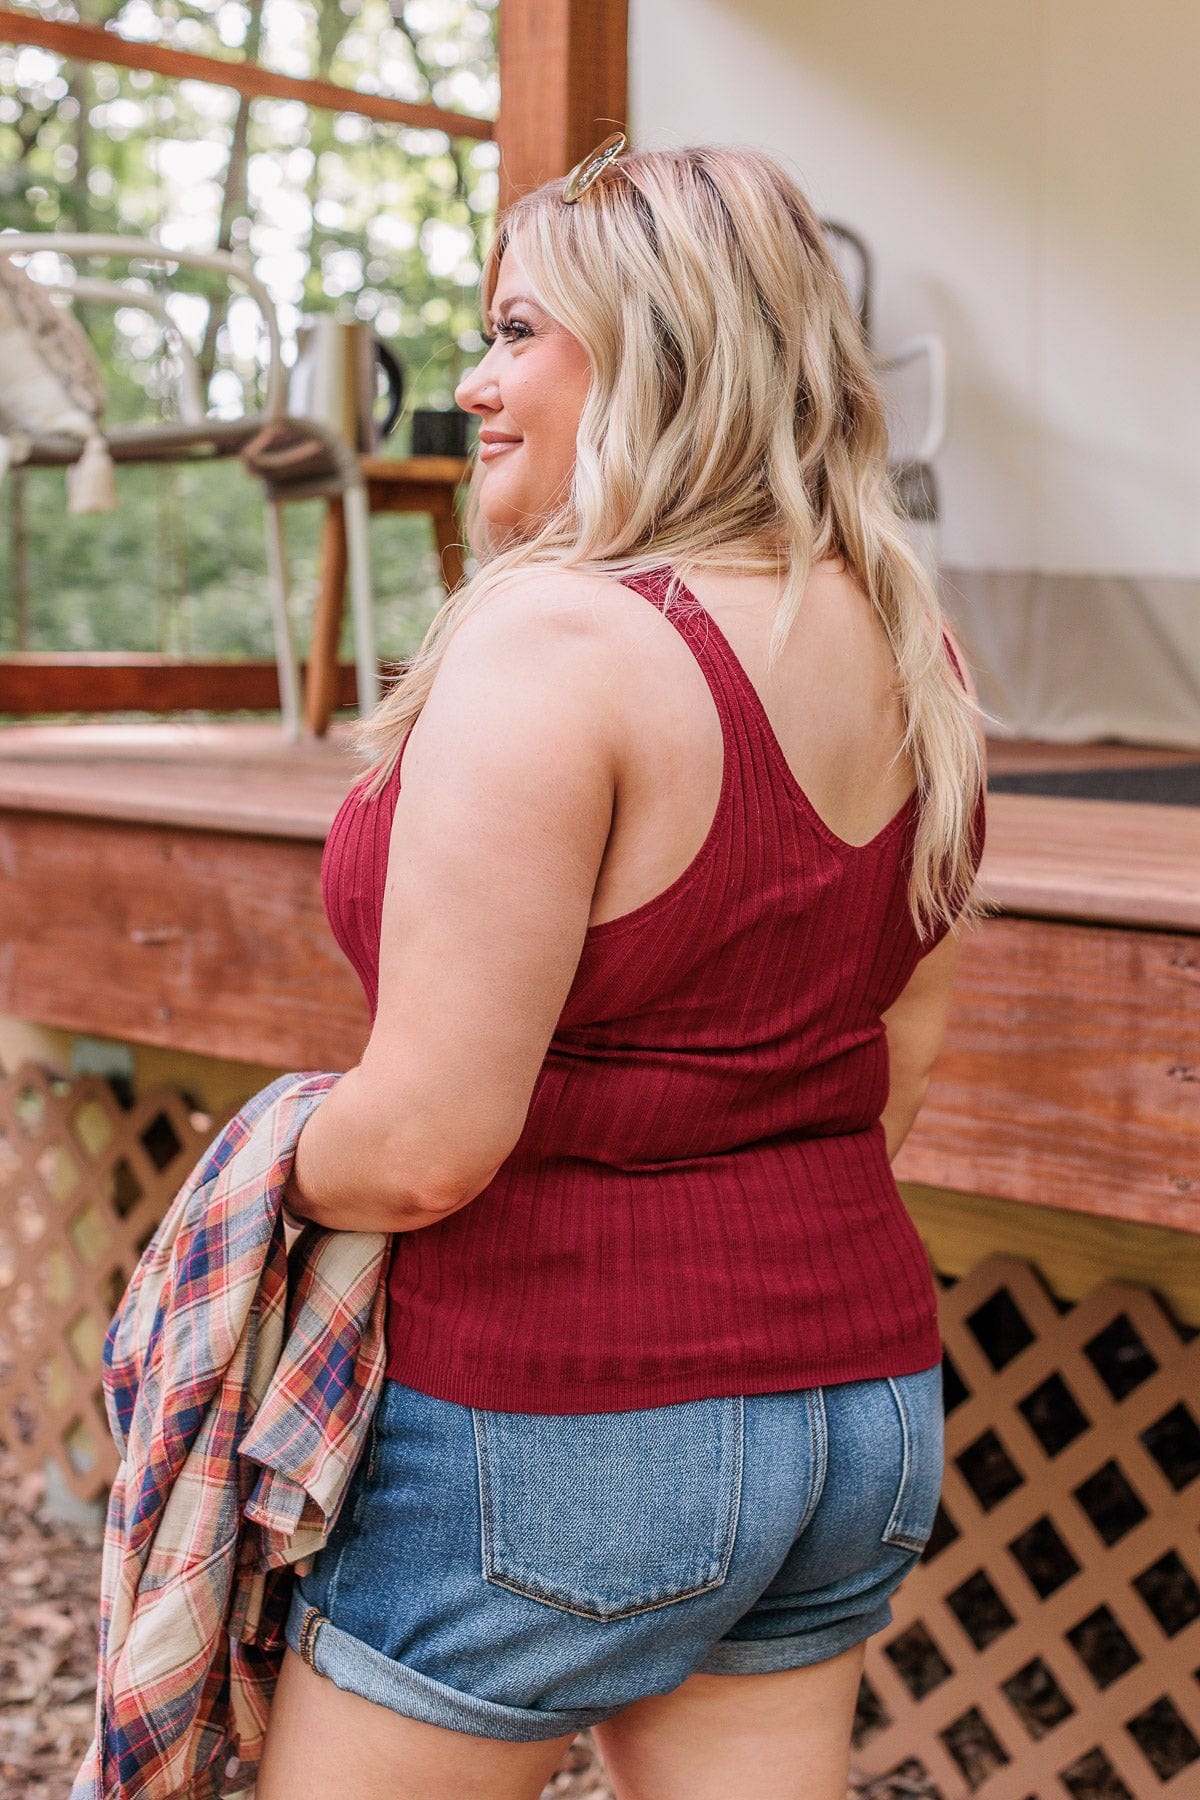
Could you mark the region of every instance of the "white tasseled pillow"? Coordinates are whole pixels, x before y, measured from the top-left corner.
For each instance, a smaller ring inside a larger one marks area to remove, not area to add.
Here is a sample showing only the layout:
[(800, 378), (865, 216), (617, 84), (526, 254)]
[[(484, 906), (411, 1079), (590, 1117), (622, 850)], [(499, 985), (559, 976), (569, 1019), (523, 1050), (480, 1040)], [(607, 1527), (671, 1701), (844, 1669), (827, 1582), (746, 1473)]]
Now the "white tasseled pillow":
[(83, 440), (81, 459), (68, 468), (68, 504), (73, 513), (105, 511), (116, 505), (111, 459), (101, 426), (106, 398), (101, 373), (89, 340), (70, 313), (56, 305), (48, 292), (8, 258), (0, 255), (0, 480), (11, 462), (20, 462), (28, 452), (28, 438), (61, 434)]

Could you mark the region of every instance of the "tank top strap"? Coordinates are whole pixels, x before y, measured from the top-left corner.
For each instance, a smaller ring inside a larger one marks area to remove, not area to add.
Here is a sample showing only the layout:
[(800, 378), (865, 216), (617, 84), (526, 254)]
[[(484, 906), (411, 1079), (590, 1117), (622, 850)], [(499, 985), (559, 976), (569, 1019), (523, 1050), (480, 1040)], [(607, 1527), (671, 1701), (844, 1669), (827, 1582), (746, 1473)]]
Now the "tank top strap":
[(668, 565), (623, 580), (661, 610), (690, 648), (704, 674), (720, 718), (724, 743), (725, 793), (739, 792), (760, 818), (798, 803), (824, 835), (828, 831), (798, 787), (758, 691), (716, 620)]
[(948, 630), (943, 629), (942, 634), (943, 645), (958, 681), (964, 688), (968, 685), (964, 669)]
[[(753, 794), (756, 813), (765, 818), (773, 811), (799, 808), (815, 832), (839, 854), (879, 854), (910, 819), (920, 804), (917, 789), (869, 841), (852, 845), (835, 833), (815, 808), (792, 771), (759, 692), (717, 622), (668, 566), (640, 574), (623, 577), (624, 583), (658, 606), (688, 644), (709, 684), (721, 721), (725, 752), (725, 791), (739, 788), (747, 799)], [(957, 670), (951, 643), (946, 646)]]
[(741, 665), (715, 620), (668, 565), (623, 577), (622, 582), (656, 606), (684, 639), (703, 672), (720, 715), (728, 764), (732, 748), (744, 762), (760, 733), (757, 697)]

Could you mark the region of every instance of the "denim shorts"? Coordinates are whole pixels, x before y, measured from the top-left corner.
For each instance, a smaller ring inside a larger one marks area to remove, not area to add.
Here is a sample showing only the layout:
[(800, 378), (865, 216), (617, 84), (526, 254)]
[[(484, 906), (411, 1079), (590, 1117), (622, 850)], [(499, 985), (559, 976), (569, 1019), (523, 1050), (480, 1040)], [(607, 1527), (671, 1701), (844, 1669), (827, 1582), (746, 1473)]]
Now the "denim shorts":
[(889, 1598), (931, 1535), (942, 1477), (941, 1374), (937, 1367), (919, 1374), (780, 1393), (700, 1400), (640, 1410), (560, 1417), (480, 1410), (430, 1397), (387, 1381), (367, 1446), (333, 1537), (294, 1591), (288, 1642), (313, 1668), (343, 1688), (407, 1716), (471, 1734), (515, 1741), (549, 1739), (605, 1720), (639, 1698), (672, 1690), (695, 1671), (729, 1674), (786, 1670), (832, 1658), (890, 1622)]

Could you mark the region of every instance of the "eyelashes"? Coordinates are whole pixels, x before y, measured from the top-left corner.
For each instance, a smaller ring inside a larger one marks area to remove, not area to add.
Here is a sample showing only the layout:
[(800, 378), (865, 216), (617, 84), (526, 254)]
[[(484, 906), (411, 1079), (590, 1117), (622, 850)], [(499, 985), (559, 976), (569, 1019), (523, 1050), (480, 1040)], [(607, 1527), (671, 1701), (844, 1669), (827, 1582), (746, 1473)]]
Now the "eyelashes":
[(519, 342), (533, 335), (530, 327), (521, 320), (496, 320), (493, 333), (482, 333), (482, 340), (485, 346), (490, 349), (498, 339), (508, 342)]

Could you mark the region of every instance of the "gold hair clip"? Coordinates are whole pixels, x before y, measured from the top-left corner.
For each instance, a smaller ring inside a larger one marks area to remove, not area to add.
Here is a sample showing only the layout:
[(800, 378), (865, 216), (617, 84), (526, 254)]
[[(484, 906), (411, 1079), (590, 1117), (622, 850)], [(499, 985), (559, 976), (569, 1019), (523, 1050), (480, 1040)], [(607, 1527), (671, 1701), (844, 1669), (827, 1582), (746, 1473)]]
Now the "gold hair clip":
[(568, 176), (563, 198), (565, 203), (571, 204), (577, 202), (594, 183), (601, 173), (611, 165), (627, 146), (627, 138), (624, 132), (618, 131), (608, 137), (578, 163)]

